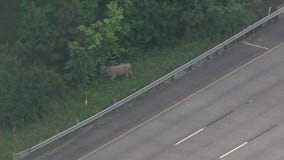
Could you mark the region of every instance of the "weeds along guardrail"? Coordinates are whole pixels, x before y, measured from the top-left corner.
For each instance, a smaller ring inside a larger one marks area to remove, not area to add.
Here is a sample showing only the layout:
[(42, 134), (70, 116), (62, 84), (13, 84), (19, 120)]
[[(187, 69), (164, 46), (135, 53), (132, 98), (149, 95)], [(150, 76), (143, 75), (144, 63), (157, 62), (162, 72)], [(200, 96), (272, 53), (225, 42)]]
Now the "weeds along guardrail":
[(155, 87), (163, 83), (167, 80), (173, 77), (179, 73), (187, 69), (195, 64), (200, 61), (216, 54), (225, 48), (227, 48), (229, 45), (242, 39), (249, 33), (254, 31), (258, 28), (268, 23), (274, 19), (278, 19), (283, 16), (284, 12), (284, 6), (276, 11), (249, 26), (245, 29), (238, 33), (221, 43), (207, 51), (190, 61), (174, 70), (153, 82), (141, 89), (121, 100), (105, 109), (94, 115), (75, 125), (65, 130), (46, 140), (32, 147), (18, 153), (14, 154), (15, 159), (22, 160), (34, 152), (41, 149), (46, 146), (71, 133), (83, 127), (97, 119), (118, 108), (130, 101), (145, 93)]

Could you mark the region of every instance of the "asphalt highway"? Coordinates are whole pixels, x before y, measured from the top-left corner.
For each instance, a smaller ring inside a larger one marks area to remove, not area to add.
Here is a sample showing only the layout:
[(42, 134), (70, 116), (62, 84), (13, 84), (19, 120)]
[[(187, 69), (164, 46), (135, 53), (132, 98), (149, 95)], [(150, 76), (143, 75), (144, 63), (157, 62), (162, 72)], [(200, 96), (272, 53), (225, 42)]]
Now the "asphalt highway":
[(192, 71), (188, 71), (183, 77), (165, 85), (103, 118), (81, 131), (80, 135), (73, 138), (63, 145), (39, 158), (41, 160), (162, 160), (195, 159), (193, 160), (222, 159), (279, 160), (284, 158), (284, 134), (282, 134), (284, 130), (284, 62), (284, 19), (267, 26), (255, 34), (248, 37), (241, 42), (231, 47), (222, 54), (204, 63)]

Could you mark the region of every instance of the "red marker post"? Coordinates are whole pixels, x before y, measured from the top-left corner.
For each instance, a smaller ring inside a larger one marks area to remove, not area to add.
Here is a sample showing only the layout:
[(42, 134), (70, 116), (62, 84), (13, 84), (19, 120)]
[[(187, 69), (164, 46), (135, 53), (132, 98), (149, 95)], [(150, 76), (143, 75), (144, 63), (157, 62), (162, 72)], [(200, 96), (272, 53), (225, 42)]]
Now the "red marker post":
[(87, 107), (88, 103), (88, 92), (86, 91), (85, 90), (84, 95), (85, 104)]

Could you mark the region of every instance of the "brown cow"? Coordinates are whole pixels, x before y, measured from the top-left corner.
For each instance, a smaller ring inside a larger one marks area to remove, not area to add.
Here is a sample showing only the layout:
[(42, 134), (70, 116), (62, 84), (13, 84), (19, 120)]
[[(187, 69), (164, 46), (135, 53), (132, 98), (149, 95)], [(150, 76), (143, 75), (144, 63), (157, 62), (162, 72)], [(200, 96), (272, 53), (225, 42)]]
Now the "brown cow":
[(108, 66), (110, 67), (103, 66), (101, 69), (101, 73), (104, 73), (111, 77), (111, 80), (115, 80), (113, 79), (120, 75), (124, 75), (125, 73), (127, 79), (128, 77), (129, 73), (132, 77), (131, 64), (127, 63), (126, 64), (122, 64), (114, 66)]

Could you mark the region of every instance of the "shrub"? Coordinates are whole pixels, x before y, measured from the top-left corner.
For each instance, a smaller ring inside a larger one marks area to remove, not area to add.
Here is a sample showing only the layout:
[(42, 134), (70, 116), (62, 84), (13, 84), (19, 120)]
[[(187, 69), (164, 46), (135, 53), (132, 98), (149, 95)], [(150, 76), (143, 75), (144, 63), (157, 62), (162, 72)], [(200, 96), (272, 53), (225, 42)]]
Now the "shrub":
[(39, 68), (34, 67), (24, 68), (21, 63), (17, 58), (2, 54), (0, 62), (1, 67), (0, 72), (0, 87), (1, 85), (0, 94), (0, 128), (15, 128), (42, 118), (46, 114), (49, 112), (50, 107), (49, 105), (50, 101), (59, 96), (60, 96), (65, 87), (64, 88), (64, 83), (60, 75), (59, 75), (53, 71), (49, 71), (43, 70)]

